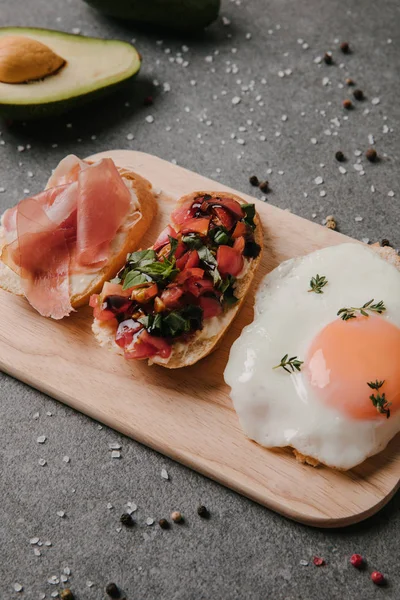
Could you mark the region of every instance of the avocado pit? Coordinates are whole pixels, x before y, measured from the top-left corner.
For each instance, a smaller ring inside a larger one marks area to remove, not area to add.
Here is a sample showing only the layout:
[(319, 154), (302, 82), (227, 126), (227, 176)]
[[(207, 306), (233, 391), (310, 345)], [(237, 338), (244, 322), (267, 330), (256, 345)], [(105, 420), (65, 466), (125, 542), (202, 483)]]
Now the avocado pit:
[(24, 83), (42, 79), (59, 71), (66, 63), (64, 59), (53, 52), (48, 46), (34, 39), (23, 36), (10, 35), (0, 38), (0, 82), (4, 83), (15, 84)]

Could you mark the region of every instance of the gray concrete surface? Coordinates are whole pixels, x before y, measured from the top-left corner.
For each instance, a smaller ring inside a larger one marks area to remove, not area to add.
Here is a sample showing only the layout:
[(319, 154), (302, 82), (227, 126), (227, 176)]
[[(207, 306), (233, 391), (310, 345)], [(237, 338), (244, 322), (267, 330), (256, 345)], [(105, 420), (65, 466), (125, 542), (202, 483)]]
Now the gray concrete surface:
[[(27, 194), (41, 190), (52, 167), (69, 151), (83, 156), (111, 148), (131, 148), (153, 153), (250, 193), (248, 178), (253, 173), (270, 181), (272, 191), (266, 200), (317, 222), (333, 213), (342, 232), (371, 242), (385, 238), (400, 248), (399, 124), (400, 6), (397, 0), (354, 0), (348, 3), (337, 0), (252, 0), (223, 3), (222, 13), (231, 24), (215, 23), (203, 37), (178, 38), (141, 31), (102, 17), (79, 0), (0, 1), (0, 24), (56, 28), (90, 35), (134, 39), (145, 60), (140, 76), (130, 89), (105, 102), (47, 123), (1, 125), (0, 161), (0, 206), (2, 210)], [(106, 582), (117, 581), (129, 600), (237, 600), (396, 599), (400, 597), (400, 498), (398, 494), (377, 516), (346, 530), (315, 530), (289, 521), (65, 407), (3, 374), (0, 378), (0, 542), (0, 600), (50, 598), (56, 592), (69, 585), (79, 600), (102, 600)], [(340, 104), (350, 91), (340, 85), (351, 76), (367, 97), (347, 113)], [(167, 516), (174, 508), (184, 512), (186, 523), (163, 532), (157, 525), (146, 525), (146, 519)], [(119, 531), (119, 517), (129, 501), (137, 505), (135, 529)], [(368, 570), (358, 573), (347, 562), (352, 552), (361, 552), (368, 560)], [(390, 585), (378, 590), (368, 578), (374, 567), (386, 573)], [(370, 165), (361, 154), (371, 145), (370, 135), (382, 161)], [(347, 155), (346, 174), (341, 174), (333, 154), (340, 149)], [(210, 507), (211, 519), (205, 522), (195, 514), (200, 501)], [(327, 50), (334, 51), (334, 66), (314, 62)], [(120, 442), (122, 459), (110, 459), (109, 442)], [(60, 578), (64, 568), (71, 569), (67, 582), (51, 585), (48, 578)], [(353, 54), (340, 54), (338, 40), (349, 40)], [(324, 556), (327, 565), (317, 569), (311, 562), (314, 555)], [(145, 108), (142, 100), (151, 94), (155, 105)], [(29, 544), (36, 537), (52, 546)], [(168, 482), (160, 476), (163, 467), (170, 473)], [(14, 583), (23, 585), (23, 592), (14, 592)], [(43, 445), (36, 441), (40, 435), (48, 437)], [(324, 184), (313, 182), (320, 175)], [(153, 124), (144, 119), (154, 115)], [(48, 463), (39, 467), (40, 457)]]

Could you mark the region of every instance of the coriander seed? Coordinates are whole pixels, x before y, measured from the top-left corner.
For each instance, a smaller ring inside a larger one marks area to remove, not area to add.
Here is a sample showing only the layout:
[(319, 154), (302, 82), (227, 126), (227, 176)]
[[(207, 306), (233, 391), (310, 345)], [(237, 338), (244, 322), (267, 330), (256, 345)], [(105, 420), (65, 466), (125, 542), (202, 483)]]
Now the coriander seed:
[(123, 513), (120, 518), (120, 522), (125, 526), (127, 527), (131, 527), (134, 525), (134, 521), (131, 516), (131, 515), (127, 513)]
[(363, 91), (359, 89), (355, 89), (353, 92), (353, 95), (356, 100), (361, 101), (365, 99), (365, 97)]
[(332, 65), (333, 63), (332, 54), (327, 52), (324, 55), (324, 62), (328, 65)]
[(351, 101), (352, 100), (346, 99), (343, 102), (343, 107), (348, 110), (353, 108), (353, 105)]
[(164, 518), (163, 518), (159, 520), (159, 526), (163, 529), (169, 529), (170, 525), (168, 521)]
[(370, 148), (366, 151), (365, 155), (367, 159), (371, 162), (376, 162), (377, 158), (378, 158), (376, 150), (374, 148)]
[(350, 78), (346, 78), (345, 82), (347, 84), (345, 85), (351, 86), (355, 85), (355, 84), (354, 80)]
[(390, 246), (390, 241), (388, 239), (384, 238), (383, 240), (382, 238), (381, 244), (380, 242), (381, 247), (385, 247)]
[(74, 600), (74, 596), (71, 590), (67, 588), (60, 592), (60, 599), (63, 600)]
[(335, 157), (337, 161), (341, 162), (345, 161), (345, 157), (342, 151), (338, 151), (335, 153)]
[(116, 584), (112, 582), (108, 584), (107, 585), (105, 589), (105, 590), (107, 594), (110, 598), (116, 599), (120, 598), (120, 592)]
[(348, 54), (350, 51), (350, 47), (348, 42), (342, 42), (340, 46), (340, 49), (343, 53)]
[(209, 518), (210, 514), (206, 507), (204, 505), (200, 505), (197, 509), (197, 512), (200, 517), (205, 519)]
[(180, 511), (173, 511), (171, 514), (171, 519), (176, 523), (182, 523), (183, 521), (183, 517)]
[(255, 187), (259, 186), (259, 181), (257, 176), (256, 175), (252, 175), (249, 179), (250, 184)]
[(266, 194), (267, 193), (270, 191), (269, 184), (270, 183), (266, 180), (259, 184), (259, 188), (262, 192)]

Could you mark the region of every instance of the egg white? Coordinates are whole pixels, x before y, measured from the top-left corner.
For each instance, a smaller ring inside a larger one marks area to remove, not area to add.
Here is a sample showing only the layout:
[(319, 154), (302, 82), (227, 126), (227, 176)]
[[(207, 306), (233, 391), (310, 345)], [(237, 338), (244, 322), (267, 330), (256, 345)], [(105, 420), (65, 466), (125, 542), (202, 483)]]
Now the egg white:
[[(387, 310), (380, 316), (400, 328), (400, 272), (367, 246), (354, 243), (347, 243), (314, 252), (306, 256), (286, 261), (264, 278), (256, 294), (254, 321), (244, 329), (232, 347), (225, 373), (225, 381), (231, 388), (231, 397), (242, 427), (247, 436), (266, 447), (280, 447), (291, 446), (303, 454), (327, 465), (341, 469), (350, 469), (383, 449), (400, 428), (400, 411), (392, 413), (389, 419), (364, 420), (352, 419), (319, 400), (302, 371), (290, 375), (282, 369), (272, 370), (286, 353), (304, 360), (312, 340), (324, 327), (337, 318), (337, 312), (341, 307), (360, 306), (373, 298), (377, 301), (383, 300)], [(317, 274), (327, 277), (328, 283), (323, 289), (324, 294), (308, 293), (310, 279)]]

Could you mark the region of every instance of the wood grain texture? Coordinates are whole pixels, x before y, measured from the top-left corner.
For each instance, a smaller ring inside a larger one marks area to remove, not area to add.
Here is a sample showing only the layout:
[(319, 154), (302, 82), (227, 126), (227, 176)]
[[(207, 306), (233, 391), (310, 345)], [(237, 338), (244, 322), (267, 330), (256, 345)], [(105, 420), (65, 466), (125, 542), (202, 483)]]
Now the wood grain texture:
[[(176, 371), (130, 362), (98, 346), (91, 332), (91, 310), (86, 308), (59, 323), (40, 317), (24, 299), (0, 291), (0, 369), (51, 396), (262, 504), (294, 520), (318, 527), (345, 526), (362, 520), (378, 511), (394, 494), (400, 483), (400, 436), (396, 437), (385, 451), (347, 473), (298, 464), (289, 450), (269, 451), (248, 440), (241, 431), (223, 379), (223, 372), (231, 345), (245, 325), (251, 321), (255, 286), (220, 348), (213, 354), (196, 365)], [(348, 240), (343, 236), (255, 199), (265, 231), (265, 252), (255, 283), (283, 260)], [(90, 158), (109, 156), (120, 166), (129, 167), (151, 181), (156, 189), (160, 187), (159, 212), (144, 240), (144, 246), (151, 243), (168, 219), (175, 199), (196, 189), (225, 190), (229, 188), (149, 155), (131, 151), (111, 151)], [(249, 202), (255, 198), (238, 193)]]

